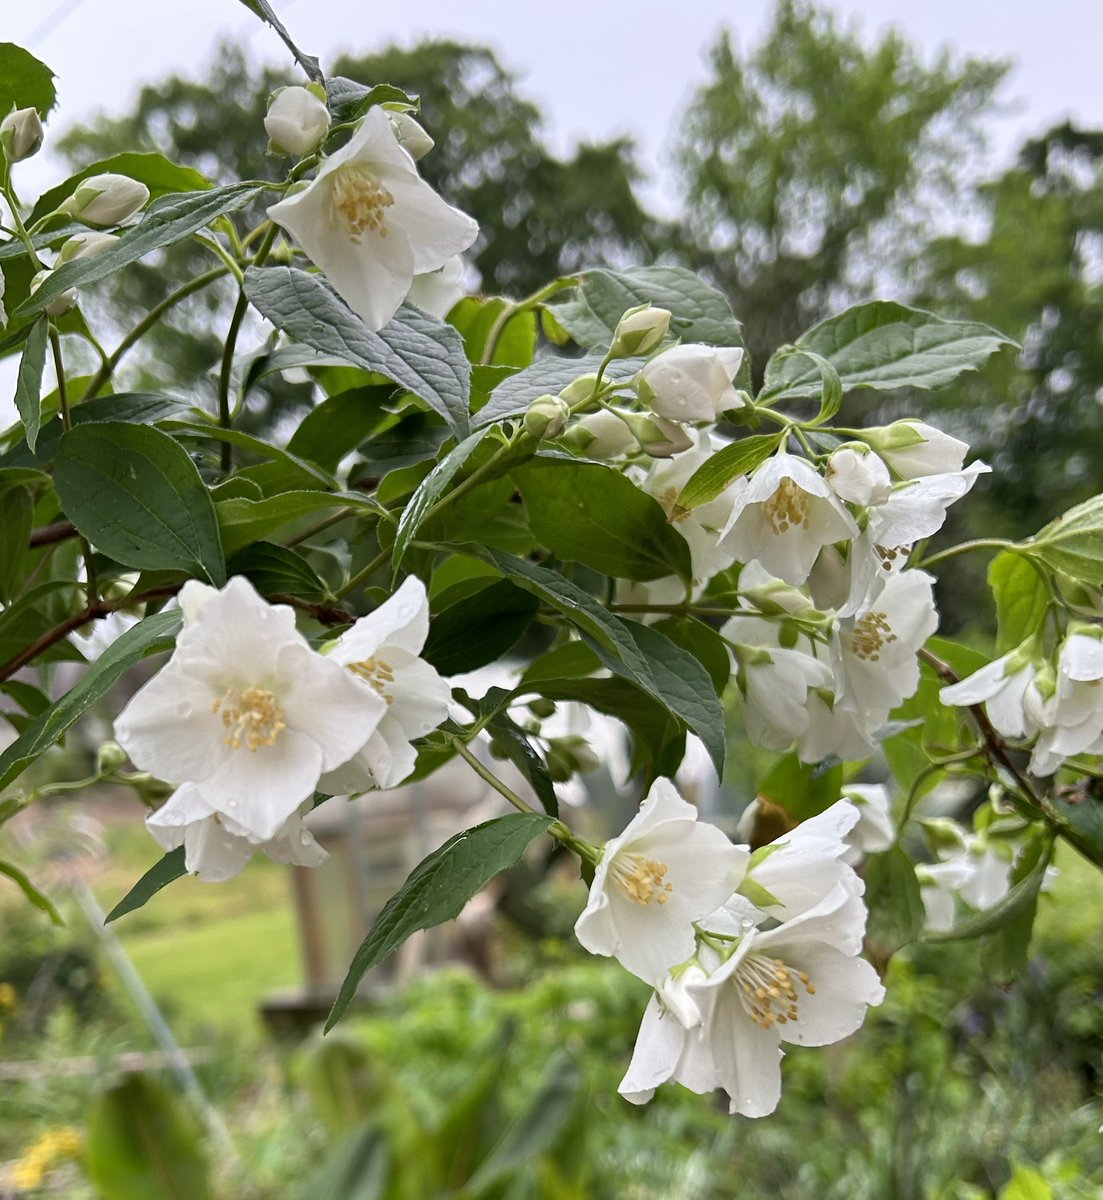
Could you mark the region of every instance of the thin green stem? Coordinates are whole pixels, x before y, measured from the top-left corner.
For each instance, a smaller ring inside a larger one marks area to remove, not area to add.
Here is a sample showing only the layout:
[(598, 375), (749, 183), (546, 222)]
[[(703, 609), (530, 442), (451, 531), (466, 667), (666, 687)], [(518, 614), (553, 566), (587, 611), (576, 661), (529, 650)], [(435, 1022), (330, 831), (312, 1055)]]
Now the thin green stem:
[(353, 592), (364, 583), (382, 566), (388, 561), (391, 555), (391, 548), (384, 548), (366, 566), (356, 573), (334, 593), (334, 598), (338, 600), (342, 599)]
[(105, 360), (85, 391), (85, 399), (92, 399), (110, 378), (122, 357), (157, 323), (166, 312), (190, 295), (229, 273), (225, 267), (217, 267), (197, 276), (153, 306), (146, 315), (122, 340), (116, 348)]
[(500, 340), (508, 323), (516, 316), (538, 307), (548, 298), (565, 287), (573, 285), (576, 281), (572, 279), (557, 279), (520, 301), (506, 306), (494, 321), (489, 332), (480, 361), (484, 365), (492, 362)]
[(488, 769), (467, 746), (459, 737), (453, 737), (452, 742), (457, 752), (471, 767), (480, 777), (519, 811), (525, 813), (536, 813), (536, 810)]
[(1014, 552), (1025, 553), (1018, 548), (1015, 543), (1002, 539), (976, 539), (964, 542), (934, 554), (913, 565), (920, 568), (924, 569), (962, 554), (978, 550), (1009, 550)]
[[(239, 332), (248, 308), (248, 298), (243, 289), (239, 294), (229, 327), (221, 365), (218, 396), (219, 404), (219, 423), (222, 428), (228, 430), (232, 427), (232, 417), (230, 403), (230, 390), (234, 355)], [(232, 470), (233, 460), (233, 445), (228, 441), (222, 441), (220, 451), (220, 465), (222, 473), (226, 476)]]
[(216, 255), (223, 263), (227, 272), (233, 275), (239, 284), (243, 284), (244, 278), (242, 269), (234, 256), (221, 245), (217, 239), (198, 234), (193, 235), (194, 240)]
[(11, 182), (11, 164), (5, 161), (3, 172), (2, 192), (7, 200), (15, 235), (23, 245), (36, 269), (41, 269), (43, 265), (39, 258), (31, 236), (26, 228), (19, 210), (19, 202)]

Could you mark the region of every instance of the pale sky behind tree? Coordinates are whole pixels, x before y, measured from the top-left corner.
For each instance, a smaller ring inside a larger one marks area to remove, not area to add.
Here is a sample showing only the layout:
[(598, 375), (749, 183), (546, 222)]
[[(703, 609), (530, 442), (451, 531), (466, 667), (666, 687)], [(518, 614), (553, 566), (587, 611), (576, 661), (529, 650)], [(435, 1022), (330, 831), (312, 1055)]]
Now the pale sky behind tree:
[[(274, 7), (304, 51), (320, 56), (324, 68), (342, 54), (374, 52), (393, 42), (407, 47), (424, 38), (445, 37), (493, 45), (504, 65), (520, 75), (520, 89), (548, 115), (546, 132), (553, 147), (564, 153), (576, 142), (629, 134), (639, 143), (642, 163), (652, 180), (667, 179), (647, 190), (646, 198), (663, 210), (676, 207), (667, 155), (671, 136), (693, 89), (706, 78), (705, 53), (720, 26), (729, 26), (741, 48), (758, 42), (773, 10), (772, 0), (681, 0), (676, 4), (647, 1), (559, 0), (553, 5), (522, 4), (512, 0), (416, 0), (402, 4), (341, 0), (273, 0)], [(115, 116), (124, 113), (141, 84), (174, 73), (202, 76), (221, 37), (246, 45), (255, 58), (292, 65), (277, 36), (236, 0), (42, 0), (3, 0), (0, 39), (16, 41), (36, 53), (57, 73), (60, 105), (50, 123), (58, 130), (99, 110)], [(954, 53), (1012, 58), (1016, 67), (1001, 93), (1006, 111), (993, 129), (995, 157), (1005, 162), (1024, 139), (1067, 117), (1083, 125), (1103, 127), (1103, 77), (1098, 60), (1103, 38), (1103, 2), (1093, 0), (834, 0), (833, 7), (845, 20), (856, 20), (868, 38), (894, 24), (930, 58), (946, 46)], [(45, 155), (20, 170), (24, 195), (58, 180), (60, 168)]]

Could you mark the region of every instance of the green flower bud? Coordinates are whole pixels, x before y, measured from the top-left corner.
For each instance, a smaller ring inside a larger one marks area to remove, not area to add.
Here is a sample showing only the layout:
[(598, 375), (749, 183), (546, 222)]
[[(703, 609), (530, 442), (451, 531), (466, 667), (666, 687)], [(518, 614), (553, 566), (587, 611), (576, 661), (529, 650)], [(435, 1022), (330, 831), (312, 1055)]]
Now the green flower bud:
[[(44, 311), (51, 316), (59, 316), (73, 308), (77, 301), (77, 291), (71, 288), (54, 297), (45, 307)], [(36, 273), (31, 280), (30, 290), (32, 294), (39, 289), (46, 280), (53, 274), (53, 270), (43, 269)]]
[(646, 304), (628, 310), (622, 317), (616, 329), (610, 352), (610, 357), (619, 358), (648, 354), (660, 344), (667, 334), (672, 315), (668, 310)]
[(11, 111), (0, 123), (0, 146), (10, 163), (19, 162), (36, 154), (41, 147), (44, 135), (39, 115), (33, 107)]
[(60, 210), (87, 224), (99, 226), (116, 226), (141, 209), (149, 199), (149, 189), (143, 184), (127, 176), (108, 173), (89, 178), (80, 183), (73, 194), (61, 205)]
[(97, 774), (106, 774), (126, 764), (130, 760), (127, 753), (116, 741), (110, 740), (103, 743), (98, 749), (96, 763)]
[(567, 404), (559, 398), (551, 395), (544, 395), (531, 403), (525, 415), (523, 423), (526, 432), (536, 438), (554, 439), (564, 431), (571, 412)]
[(598, 378), (596, 373), (590, 373), (577, 378), (559, 392), (559, 398), (573, 408), (577, 405), (591, 398)]
[(95, 257), (111, 248), (119, 240), (117, 235), (98, 231), (90, 231), (71, 236), (62, 246), (56, 266), (79, 259)]
[(264, 122), (273, 150), (301, 158), (313, 152), (323, 142), (329, 131), (331, 120), (326, 104), (324, 90), (317, 85), (301, 86), (283, 87), (273, 93)]

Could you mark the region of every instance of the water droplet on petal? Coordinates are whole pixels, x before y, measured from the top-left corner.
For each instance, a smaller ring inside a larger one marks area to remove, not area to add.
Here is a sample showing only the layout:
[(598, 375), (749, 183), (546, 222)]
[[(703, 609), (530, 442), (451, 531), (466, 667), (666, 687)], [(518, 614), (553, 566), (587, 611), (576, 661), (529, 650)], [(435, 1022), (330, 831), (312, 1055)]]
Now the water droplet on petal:
[(227, 807), (231, 809), (235, 809), (238, 803), (235, 799), (231, 799), (227, 801)]
[(177, 715), (182, 719), (186, 719), (190, 718), (194, 711), (193, 705), (189, 703), (182, 703), (177, 706)]

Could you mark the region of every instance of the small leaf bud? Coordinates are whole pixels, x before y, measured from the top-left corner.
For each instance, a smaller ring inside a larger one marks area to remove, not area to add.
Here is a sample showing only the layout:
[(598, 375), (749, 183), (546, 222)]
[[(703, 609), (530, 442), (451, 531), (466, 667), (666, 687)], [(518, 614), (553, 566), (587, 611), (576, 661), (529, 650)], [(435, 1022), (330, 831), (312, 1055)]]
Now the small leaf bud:
[(114, 226), (124, 221), (142, 208), (149, 199), (149, 189), (143, 184), (127, 176), (108, 173), (89, 178), (80, 183), (73, 194), (61, 205), (60, 210), (87, 224), (99, 226)]
[[(73, 308), (77, 301), (77, 293), (75, 289), (68, 289), (52, 299), (43, 309), (48, 316), (59, 316)], [(53, 270), (43, 269), (36, 273), (31, 281), (30, 290), (32, 294), (53, 274)]]
[(561, 399), (551, 395), (544, 395), (531, 403), (525, 415), (523, 424), (526, 433), (539, 439), (543, 438), (552, 439), (558, 437), (565, 429), (570, 413), (569, 406)]
[(556, 711), (556, 707), (553, 701), (546, 698), (540, 697), (529, 702), (528, 709), (538, 718), (545, 719), (552, 716)]
[(103, 743), (98, 749), (96, 763), (97, 774), (107, 774), (126, 764), (130, 760), (127, 753), (116, 741), (110, 740)]
[(272, 94), (264, 123), (274, 151), (302, 158), (316, 150), (328, 134), (331, 120), (325, 101), (324, 91), (316, 85), (304, 86), (283, 87)]
[(12, 111), (0, 123), (0, 144), (9, 162), (13, 163), (21, 161), (35, 155), (42, 146), (44, 134), (40, 118), (35, 108), (30, 107)]
[(407, 111), (393, 110), (387, 112), (398, 143), (417, 162), (434, 148), (435, 141)]
[(628, 310), (618, 323), (610, 351), (610, 357), (619, 358), (648, 354), (659, 345), (667, 334), (672, 315), (668, 310), (646, 304)]

